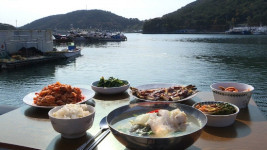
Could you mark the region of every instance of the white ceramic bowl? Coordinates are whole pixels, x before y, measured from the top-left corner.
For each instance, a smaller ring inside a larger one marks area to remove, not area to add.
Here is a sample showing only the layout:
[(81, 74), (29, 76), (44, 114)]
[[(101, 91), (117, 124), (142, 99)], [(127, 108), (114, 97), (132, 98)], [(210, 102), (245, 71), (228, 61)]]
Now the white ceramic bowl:
[[(220, 83), (215, 83), (210, 86), (213, 93), (213, 94), (215, 101), (222, 101), (231, 103), (239, 107), (240, 108), (246, 108), (248, 105), (249, 101), (251, 98), (254, 87), (250, 85), (242, 83), (228, 82), (224, 82)], [(222, 86), (226, 88), (229, 87), (234, 87), (240, 91), (241, 92), (233, 92), (223, 91), (218, 87)], [(249, 89), (249, 91), (243, 91), (246, 90)]]
[[(59, 106), (52, 109), (48, 112), (49, 118), (54, 129), (56, 131), (60, 133), (62, 137), (67, 138), (73, 139), (74, 138), (78, 138), (86, 134), (86, 131), (92, 127), (94, 121), (95, 111), (94, 107), (87, 105), (87, 107), (89, 111), (91, 114), (85, 117), (74, 119), (61, 119), (53, 117), (52, 114), (64, 106)], [(79, 105), (78, 103), (77, 105)]]
[(130, 86), (130, 83), (128, 81), (124, 80), (121, 81), (125, 81), (129, 84), (123, 86), (117, 87), (99, 87), (97, 86), (99, 81), (96, 81), (91, 84), (91, 88), (97, 93), (104, 94), (117, 94), (125, 92)]
[(195, 103), (192, 107), (196, 108), (194, 107), (198, 104), (208, 104), (221, 103), (225, 103), (229, 104), (235, 108), (236, 110), (236, 112), (232, 114), (226, 115), (211, 115), (203, 113), (207, 116), (207, 118), (208, 120), (206, 125), (208, 126), (217, 127), (224, 127), (232, 125), (234, 123), (239, 112), (239, 108), (235, 105), (230, 103), (218, 101), (205, 101), (207, 102), (203, 102)]

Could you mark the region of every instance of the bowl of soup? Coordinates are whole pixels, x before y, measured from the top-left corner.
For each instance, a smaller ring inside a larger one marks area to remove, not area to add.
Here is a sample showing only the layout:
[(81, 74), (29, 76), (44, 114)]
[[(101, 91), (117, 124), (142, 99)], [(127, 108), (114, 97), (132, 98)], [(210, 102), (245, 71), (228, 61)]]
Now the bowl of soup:
[(205, 114), (198, 110), (190, 106), (185, 105), (177, 103), (155, 102), (143, 102), (141, 103), (131, 104), (120, 107), (110, 112), (107, 117), (107, 121), (109, 125), (111, 132), (118, 141), (122, 144), (129, 149), (146, 149), (161, 150), (184, 149), (192, 145), (200, 136), (203, 128), (207, 122), (207, 118)]

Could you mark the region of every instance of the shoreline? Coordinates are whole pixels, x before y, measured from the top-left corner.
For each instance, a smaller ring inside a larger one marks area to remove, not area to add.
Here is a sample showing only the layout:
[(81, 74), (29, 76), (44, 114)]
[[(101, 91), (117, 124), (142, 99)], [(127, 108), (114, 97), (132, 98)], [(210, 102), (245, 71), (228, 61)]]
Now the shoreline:
[(179, 33), (175, 32), (166, 32), (158, 33), (154, 33), (150, 32), (152, 33), (141, 33), (144, 34), (227, 34), (224, 32), (189, 32), (181, 33), (177, 32)]

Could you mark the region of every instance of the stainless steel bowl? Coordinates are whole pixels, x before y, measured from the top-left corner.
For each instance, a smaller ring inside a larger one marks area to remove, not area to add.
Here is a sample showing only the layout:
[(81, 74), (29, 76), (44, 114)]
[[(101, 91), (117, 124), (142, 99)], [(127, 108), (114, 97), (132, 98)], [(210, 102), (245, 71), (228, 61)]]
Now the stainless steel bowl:
[[(125, 146), (130, 149), (146, 149), (161, 150), (184, 149), (190, 146), (200, 137), (202, 129), (206, 125), (207, 121), (207, 117), (200, 111), (192, 107), (185, 105), (177, 103), (155, 102), (145, 102), (141, 103), (133, 104), (123, 106), (116, 109), (109, 113), (107, 117), (107, 121), (109, 125), (110, 130), (117, 140)], [(140, 136), (136, 136), (117, 130), (113, 125), (117, 122), (128, 118), (138, 114), (142, 114), (156, 109), (163, 109), (172, 110), (176, 108), (178, 108), (183, 111), (188, 115), (192, 116), (199, 120), (200, 124), (199, 128), (194, 131), (188, 133), (184, 135), (173, 136), (164, 138), (146, 137)]]

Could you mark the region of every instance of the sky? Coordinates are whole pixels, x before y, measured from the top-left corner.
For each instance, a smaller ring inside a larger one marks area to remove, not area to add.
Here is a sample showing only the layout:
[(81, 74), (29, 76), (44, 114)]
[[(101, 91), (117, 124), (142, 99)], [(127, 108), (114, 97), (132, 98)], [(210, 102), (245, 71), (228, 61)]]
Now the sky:
[(52, 15), (63, 14), (78, 10), (86, 10), (97, 9), (111, 12), (117, 15), (127, 18), (137, 18), (140, 20), (152, 19), (153, 18), (160, 17), (171, 12), (175, 11), (180, 8), (196, 0), (40, 0), (0, 0), (0, 23), (4, 23), (19, 27), (32, 22), (38, 19)]

